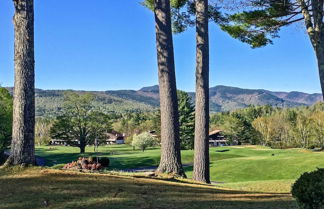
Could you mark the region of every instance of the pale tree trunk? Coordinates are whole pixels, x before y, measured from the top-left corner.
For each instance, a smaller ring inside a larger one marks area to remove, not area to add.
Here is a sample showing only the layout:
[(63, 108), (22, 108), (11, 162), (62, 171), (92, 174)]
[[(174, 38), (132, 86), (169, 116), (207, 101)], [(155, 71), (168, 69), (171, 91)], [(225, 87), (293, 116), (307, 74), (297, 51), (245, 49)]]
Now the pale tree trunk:
[(196, 0), (196, 40), (197, 44), (196, 49), (196, 99), (195, 122), (195, 132), (194, 155), (194, 165), (193, 178), (194, 180), (206, 183), (210, 183), (209, 156), (209, 47), (208, 24), (208, 0)]
[(320, 83), (322, 92), (322, 96), (324, 100), (324, 30), (323, 13), (324, 5), (323, 0), (311, 0), (311, 2), (312, 10), (309, 10), (308, 2), (305, 1), (307, 0), (298, 0), (298, 4), (299, 3), (301, 7), (301, 11), (304, 18), (305, 24), (306, 29), (313, 47), (315, 51), (318, 63)]
[(35, 164), (34, 146), (35, 112), (34, 69), (34, 4), (33, 0), (14, 0), (15, 12), (14, 19), (15, 43), (14, 47), (15, 51), (14, 55), (15, 67), (14, 102), (13, 103), (13, 132), (11, 148), (11, 155), (8, 160), (7, 164), (19, 165), (24, 165)]
[(159, 80), (160, 98), (161, 120), (161, 157), (160, 164), (157, 170), (157, 173), (169, 173), (178, 176), (185, 176), (183, 168), (182, 169), (180, 150), (179, 125), (179, 121), (177, 97), (176, 86), (175, 70), (173, 46), (171, 23), (170, 4), (170, 0), (154, 0), (154, 10), (156, 26), (156, 45), (157, 49), (158, 71)]
[(323, 31), (319, 46), (318, 47), (316, 50), (316, 54), (318, 65), (319, 75), (321, 87), (323, 99), (324, 101), (324, 31)]

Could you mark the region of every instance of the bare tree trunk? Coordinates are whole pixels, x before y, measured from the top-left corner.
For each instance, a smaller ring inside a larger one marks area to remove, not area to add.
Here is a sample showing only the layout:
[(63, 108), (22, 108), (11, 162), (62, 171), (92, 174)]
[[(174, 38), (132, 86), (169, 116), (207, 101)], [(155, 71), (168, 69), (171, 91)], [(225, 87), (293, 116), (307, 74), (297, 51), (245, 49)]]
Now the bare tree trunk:
[(19, 164), (24, 165), (35, 164), (34, 145), (35, 114), (34, 69), (34, 0), (14, 0), (15, 11), (14, 20), (13, 18), (15, 29), (15, 53), (14, 57), (15, 63), (15, 80), (14, 91), (13, 114), (13, 132), (11, 148), (11, 155), (7, 163), (15, 165)]
[(324, 31), (319, 45), (319, 46), (316, 51), (316, 55), (318, 63), (319, 76), (320, 80), (321, 87), (323, 99), (324, 101), (324, 45), (323, 47), (324, 41)]
[(154, 10), (156, 26), (156, 38), (158, 66), (160, 97), (161, 119), (161, 157), (160, 164), (157, 170), (157, 173), (169, 173), (178, 176), (185, 176), (183, 168), (182, 169), (180, 150), (179, 125), (179, 121), (177, 97), (176, 87), (175, 68), (174, 60), (173, 43), (171, 25), (170, 0), (154, 0)]
[(306, 29), (313, 47), (315, 51), (318, 63), (320, 82), (322, 92), (322, 96), (324, 100), (324, 45), (324, 32), (323, 11), (324, 7), (323, 0), (313, 0), (310, 2), (312, 6), (312, 7), (311, 11), (308, 4), (310, 3), (305, 0), (298, 0), (298, 4), (299, 3), (301, 7), (301, 11), (304, 18), (305, 24)]
[(194, 180), (206, 183), (210, 183), (209, 156), (209, 47), (208, 24), (208, 0), (196, 0), (196, 40), (197, 44), (196, 49), (196, 99), (195, 122), (195, 133), (194, 156), (194, 165), (193, 178)]
[(86, 138), (83, 136), (81, 136), (79, 140), (80, 142), (80, 146), (79, 144), (80, 149), (80, 153), (82, 154), (85, 153), (86, 142)]

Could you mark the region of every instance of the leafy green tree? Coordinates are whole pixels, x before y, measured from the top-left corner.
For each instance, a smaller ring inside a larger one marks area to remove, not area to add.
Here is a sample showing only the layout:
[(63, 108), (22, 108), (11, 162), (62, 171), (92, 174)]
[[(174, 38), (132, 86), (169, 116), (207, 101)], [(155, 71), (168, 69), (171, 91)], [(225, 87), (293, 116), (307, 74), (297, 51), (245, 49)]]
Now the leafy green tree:
[(133, 137), (132, 146), (138, 148), (144, 152), (148, 147), (153, 147), (157, 145), (158, 144), (156, 138), (153, 137), (150, 133), (146, 132), (145, 132), (138, 135), (134, 135)]
[(235, 141), (242, 142), (242, 134), (244, 130), (244, 125), (241, 120), (240, 120), (232, 115), (228, 115), (224, 120), (224, 122), (221, 127), (226, 137), (227, 138), (231, 141)]
[(271, 135), (272, 131), (270, 126), (270, 122), (268, 117), (260, 117), (256, 119), (252, 122), (253, 127), (261, 134), (263, 140), (260, 141), (263, 146), (270, 144), (271, 138), (272, 137)]
[(242, 143), (259, 144), (261, 139), (260, 133), (253, 127), (252, 123), (257, 117), (263, 116), (270, 115), (273, 110), (273, 108), (266, 106), (261, 107), (257, 106), (249, 106), (249, 107), (231, 112), (226, 112), (214, 114), (211, 117), (211, 127), (214, 129), (219, 129), (223, 131), (223, 132), (230, 141), (237, 141)]
[(152, 130), (156, 132), (155, 133), (157, 137), (159, 140), (160, 142), (161, 138), (161, 117), (160, 110), (159, 110), (155, 112), (154, 112), (151, 119), (152, 126)]
[(226, 112), (214, 114), (211, 117), (211, 127), (222, 130), (228, 140), (237, 140), (241, 142), (256, 144), (260, 144), (266, 146), (270, 146), (274, 148), (290, 148), (294, 147), (311, 148), (322, 148), (324, 143), (323, 139), (324, 129), (323, 121), (324, 103), (318, 103), (310, 107), (303, 107), (284, 109), (267, 106), (252, 106), (231, 112)]
[(312, 127), (312, 122), (308, 114), (304, 111), (300, 111), (297, 116), (296, 125), (294, 131), (296, 139), (298, 140), (300, 145), (304, 148), (308, 148), (313, 145), (315, 145), (311, 143)]
[(130, 143), (133, 135), (136, 134), (144, 132), (150, 132), (154, 131), (158, 139), (160, 139), (160, 130), (161, 122), (160, 124), (161, 119), (159, 110), (154, 112), (147, 112), (127, 113), (123, 114), (117, 118), (114, 119), (113, 128), (117, 131), (121, 133), (125, 133), (127, 137), (126, 143)]
[(5, 88), (0, 88), (0, 155), (6, 149), (10, 142), (12, 135), (12, 111), (13, 102), (12, 97), (9, 93)]
[(182, 91), (178, 91), (177, 94), (178, 94), (179, 114), (179, 123), (181, 147), (181, 149), (193, 149), (194, 147), (194, 136), (195, 124), (194, 107), (192, 103), (191, 98), (186, 92)]
[(245, 1), (240, 1), (245, 4), (244, 11), (229, 15), (227, 22), (222, 24), (222, 29), (228, 32), (231, 36), (251, 45), (254, 48), (264, 46), (272, 43), (273, 38), (279, 37), (278, 33), (282, 27), (294, 24), (303, 21), (306, 30), (314, 50), (318, 63), (319, 74), (323, 98), (324, 96), (324, 43), (323, 0), (249, 0)]
[(317, 143), (319, 147), (324, 148), (324, 111), (320, 111), (322, 112), (314, 112), (311, 117), (313, 130), (313, 133), (315, 140)]
[(74, 139), (79, 141), (80, 153), (84, 153), (86, 145), (93, 143), (95, 139), (101, 139), (105, 137), (105, 133), (110, 130), (111, 125), (110, 124), (109, 116), (95, 109), (92, 103), (93, 99), (93, 95), (89, 94), (79, 94), (71, 92), (67, 92), (64, 96), (64, 106), (61, 115), (57, 117), (50, 131), (52, 138), (57, 138), (65, 140), (71, 143)]

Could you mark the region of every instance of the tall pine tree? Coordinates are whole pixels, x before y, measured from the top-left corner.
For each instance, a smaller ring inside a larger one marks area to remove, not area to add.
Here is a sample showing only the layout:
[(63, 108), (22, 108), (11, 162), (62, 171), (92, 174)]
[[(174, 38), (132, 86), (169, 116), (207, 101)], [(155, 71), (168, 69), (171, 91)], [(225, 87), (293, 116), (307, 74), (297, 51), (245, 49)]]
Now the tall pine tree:
[(175, 68), (174, 59), (173, 42), (171, 26), (171, 21), (170, 0), (154, 0), (154, 9), (156, 29), (156, 42), (158, 66), (160, 100), (161, 122), (161, 157), (160, 164), (157, 170), (157, 173), (169, 173), (178, 176), (185, 176), (185, 174), (181, 163), (179, 129), (179, 119), (176, 86)]
[(192, 103), (191, 98), (188, 93), (178, 90), (178, 94), (177, 92), (178, 97), (179, 111), (180, 139), (181, 145), (181, 149), (186, 149), (186, 150), (195, 148), (194, 147), (194, 137), (195, 121), (194, 110), (195, 112), (194, 106)]
[(35, 69), (34, 54), (34, 0), (13, 0), (15, 10), (15, 14), (13, 19), (15, 35), (15, 45), (14, 43), (15, 53), (14, 57), (15, 63), (15, 77), (14, 90), (13, 113), (13, 131), (11, 149), (11, 154), (7, 161), (6, 165), (23, 165), (35, 164), (35, 151), (34, 147), (35, 127), (35, 74), (34, 67)]

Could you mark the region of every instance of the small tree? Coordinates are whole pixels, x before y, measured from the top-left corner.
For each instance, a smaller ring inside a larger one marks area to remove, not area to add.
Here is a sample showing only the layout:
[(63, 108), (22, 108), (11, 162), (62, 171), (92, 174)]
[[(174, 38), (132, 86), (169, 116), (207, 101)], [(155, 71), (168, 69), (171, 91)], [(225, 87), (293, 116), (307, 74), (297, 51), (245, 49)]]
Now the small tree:
[(317, 146), (324, 148), (324, 112), (314, 112), (312, 116), (311, 117), (313, 129), (313, 134), (317, 143)]
[(104, 138), (105, 133), (110, 130), (110, 121), (108, 115), (101, 112), (95, 110), (92, 103), (93, 99), (93, 95), (89, 94), (79, 94), (71, 92), (67, 92), (64, 96), (65, 101), (62, 114), (57, 117), (51, 129), (51, 138), (59, 138), (70, 142), (73, 140), (79, 140), (80, 153), (84, 153), (86, 145), (92, 143), (95, 139), (99, 139)]
[(157, 145), (157, 141), (150, 133), (146, 132), (145, 132), (138, 135), (134, 135), (133, 137), (132, 146), (140, 149), (144, 152), (148, 147), (152, 147)]
[(294, 131), (296, 140), (301, 144), (302, 148), (309, 148), (311, 140), (312, 130), (312, 122), (309, 116), (306, 112), (302, 111), (300, 111), (297, 116), (296, 125)]
[(178, 91), (178, 96), (179, 112), (179, 116), (180, 128), (179, 126), (180, 131), (180, 135), (181, 149), (193, 149), (194, 147), (194, 142), (195, 122), (194, 107), (191, 101), (191, 97), (186, 92), (182, 91)]

